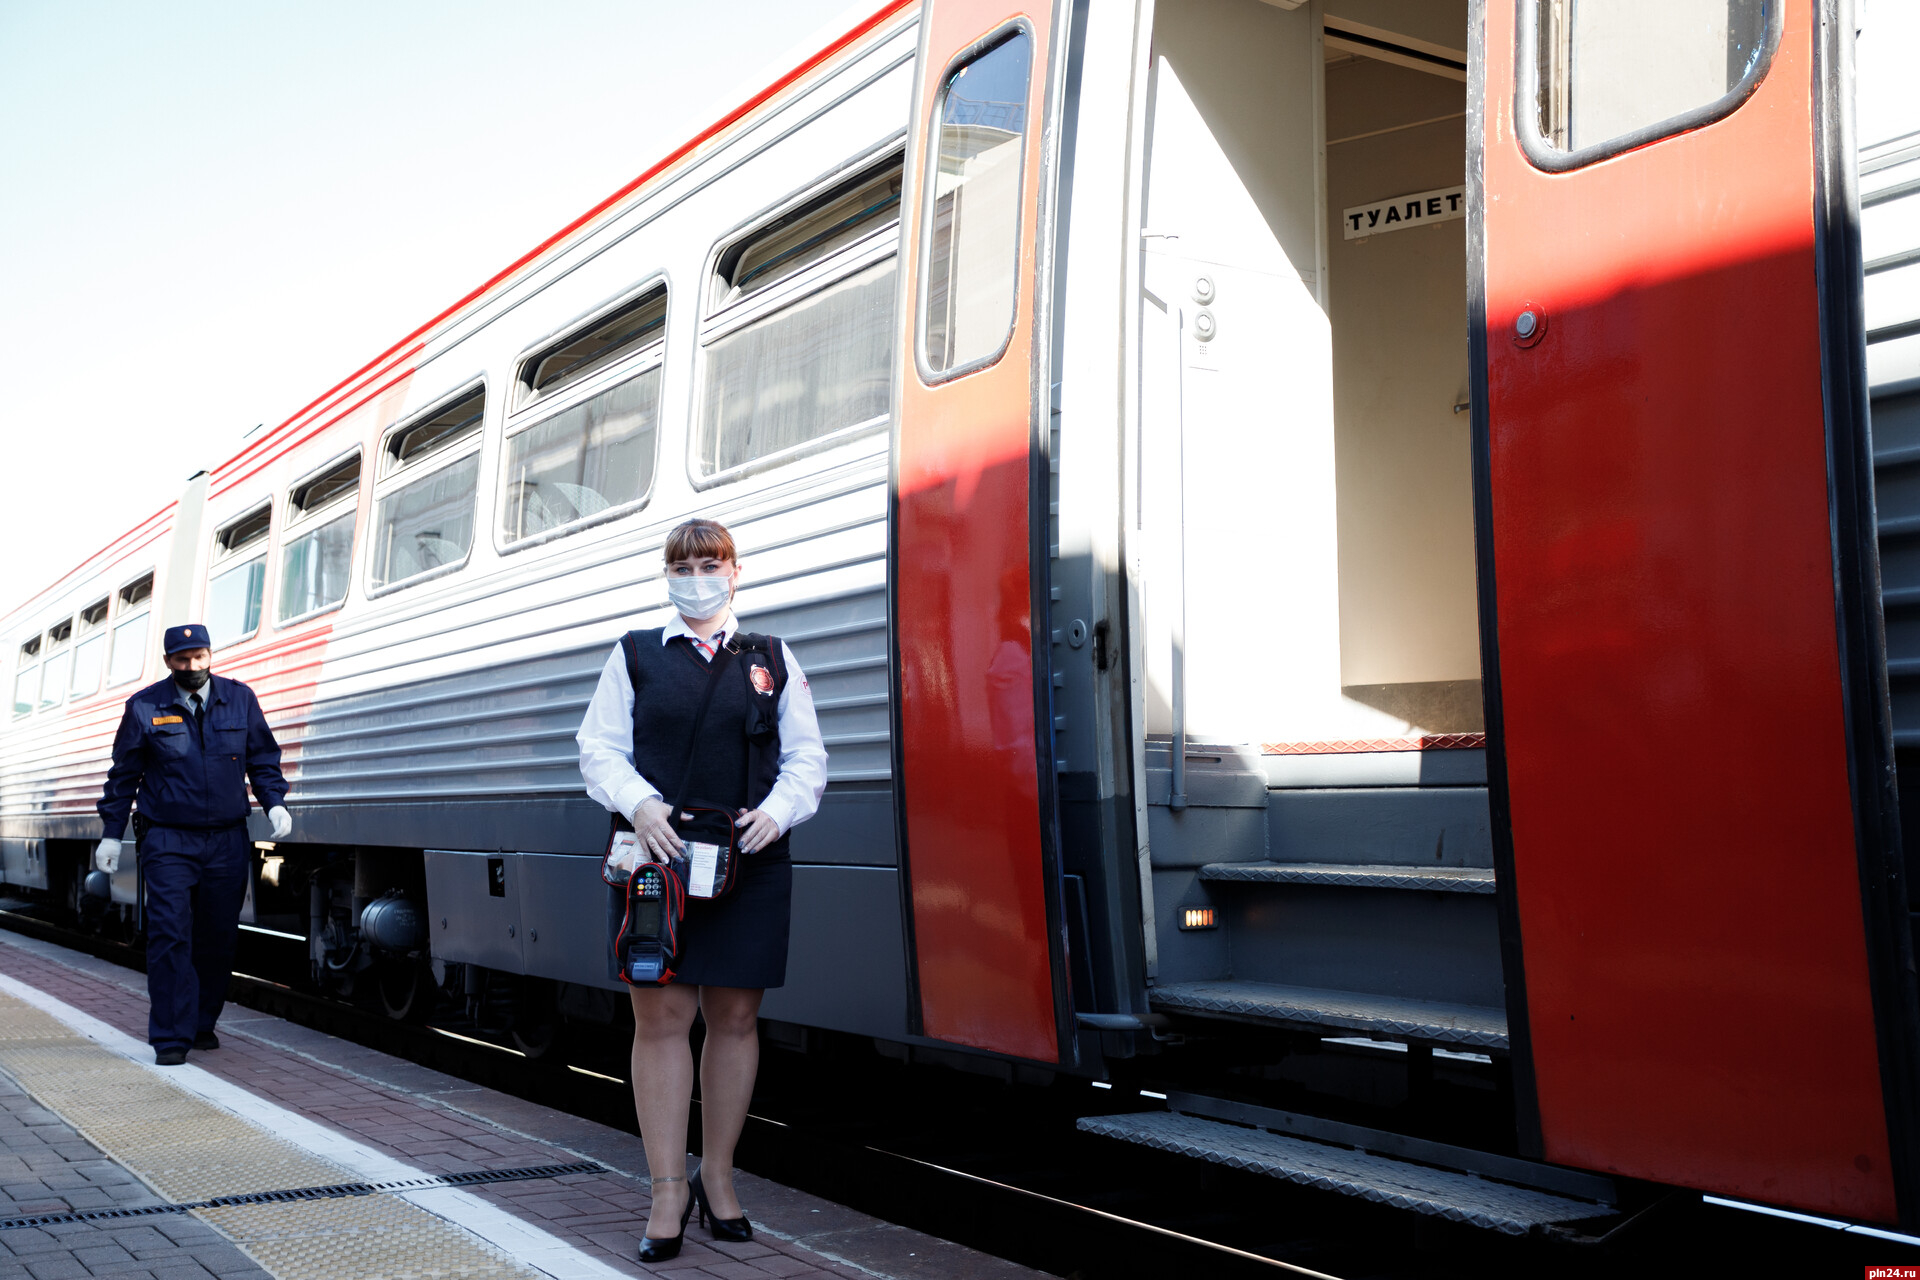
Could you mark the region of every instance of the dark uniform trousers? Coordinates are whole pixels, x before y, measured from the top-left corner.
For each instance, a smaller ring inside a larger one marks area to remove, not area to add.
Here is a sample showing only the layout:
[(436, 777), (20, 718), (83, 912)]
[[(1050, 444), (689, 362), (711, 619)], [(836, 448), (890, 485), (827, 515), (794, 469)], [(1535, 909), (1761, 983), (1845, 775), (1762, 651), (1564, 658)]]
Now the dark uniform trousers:
[(213, 1030), (227, 994), (250, 863), (250, 843), (245, 824), (217, 830), (196, 830), (151, 826), (138, 846), (139, 867), (145, 889), (145, 922), (150, 1000), (149, 1042), (158, 1047), (188, 1047), (198, 1035)]
[(264, 810), (282, 804), (288, 789), (279, 767), (281, 754), (252, 690), (246, 684), (214, 675), (203, 689), (205, 707), (197, 717), (187, 696), (170, 678), (138, 691), (126, 704), (99, 810), (105, 836), (121, 838), (136, 800), (144, 826), (136, 847), (144, 897), (144, 924), (148, 939), (149, 1041), (157, 1049), (189, 1048), (198, 1035), (212, 1030), (225, 1001), (250, 866), (248, 783)]

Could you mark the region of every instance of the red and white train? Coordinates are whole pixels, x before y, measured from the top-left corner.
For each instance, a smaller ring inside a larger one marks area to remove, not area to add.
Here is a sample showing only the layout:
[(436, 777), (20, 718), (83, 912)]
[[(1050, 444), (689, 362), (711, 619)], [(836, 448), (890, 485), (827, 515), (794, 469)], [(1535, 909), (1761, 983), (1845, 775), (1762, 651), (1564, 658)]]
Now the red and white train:
[[(664, 617), (661, 538), (690, 513), (721, 518), (741, 539), (748, 625), (787, 638), (813, 681), (832, 766), (821, 816), (797, 831), (792, 976), (765, 1004), (777, 1024), (870, 1037), (888, 1052), (1006, 1071), (1103, 1075), (1116, 1060), (1225, 1042), (1274, 1056), (1235, 1097), (1176, 1094), (1168, 1111), (1086, 1120), (1082, 1128), (1512, 1232), (1615, 1213), (1629, 1183), (1665, 1184), (1874, 1223), (1914, 1223), (1920, 1045), (1883, 613), (1904, 642), (1908, 527), (1876, 516), (1869, 392), (1880, 394), (1882, 487), (1897, 506), (1920, 429), (1920, 319), (1862, 310), (1919, 294), (1920, 234), (1863, 264), (1861, 233), (1920, 189), (1916, 138), (1857, 154), (1849, 123), (1854, 24), (1843, 0), (890, 0), (646, 172), (245, 447), (0, 621), (15, 703), (0, 731), (0, 852), (9, 886), (71, 895), (99, 827), (93, 811), (123, 697), (159, 674), (159, 628), (194, 617), (213, 627), (216, 669), (254, 685), (287, 751), (297, 839), (260, 848), (248, 927), (304, 938), (324, 984), (371, 983), (398, 1017), (437, 981), (536, 1049), (560, 1022), (608, 1018), (595, 869), (607, 819), (582, 793), (572, 735), (613, 637)], [(1309, 1101), (1385, 1063), (1416, 1093), (1434, 1078), (1505, 1091), (1522, 1158), (1324, 1121)], [(122, 916), (137, 909), (137, 858), (114, 886)]]

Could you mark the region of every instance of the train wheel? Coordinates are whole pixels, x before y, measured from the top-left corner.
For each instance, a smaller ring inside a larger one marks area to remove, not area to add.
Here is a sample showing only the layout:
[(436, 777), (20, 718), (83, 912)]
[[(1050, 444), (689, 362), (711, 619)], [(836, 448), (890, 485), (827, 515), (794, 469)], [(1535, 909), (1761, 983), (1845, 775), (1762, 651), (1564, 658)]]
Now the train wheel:
[(517, 996), (509, 1036), (514, 1046), (529, 1059), (542, 1058), (552, 1053), (560, 1041), (564, 1023), (557, 1006), (557, 989), (553, 981), (523, 976)]
[(388, 1018), (398, 1021), (417, 1022), (423, 1020), (432, 1009), (436, 989), (426, 963), (416, 958), (383, 958), (375, 962), (375, 985), (381, 1009)]

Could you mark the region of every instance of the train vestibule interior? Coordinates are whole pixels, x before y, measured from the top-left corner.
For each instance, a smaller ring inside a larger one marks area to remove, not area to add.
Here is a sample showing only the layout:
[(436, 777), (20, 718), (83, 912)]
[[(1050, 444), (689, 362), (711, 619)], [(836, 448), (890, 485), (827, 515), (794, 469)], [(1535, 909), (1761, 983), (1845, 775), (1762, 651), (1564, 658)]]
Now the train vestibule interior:
[(1171, 1015), (1264, 1025), (1295, 1040), (1276, 1076), (1302, 1087), (1355, 1074), (1307, 1065), (1330, 1054), (1375, 1055), (1393, 1096), (1406, 1098), (1437, 1060), (1491, 1100), (1502, 1077), (1506, 1030), (1484, 761), (1470, 444), (1466, 230), (1467, 0), (1160, 0), (1154, 12), (1143, 175), (1137, 649), (1143, 664), (1152, 914), (1151, 1005)]
[[(1205, 742), (1314, 743), (1478, 732), (1482, 730), (1470, 469), (1465, 286), (1465, 0), (1316, 0), (1293, 7), (1253, 0), (1174, 0), (1156, 7), (1145, 192), (1141, 464), (1149, 734), (1171, 732), (1174, 665), (1180, 663), (1186, 737)], [(1240, 646), (1255, 635), (1259, 678), (1250, 682)], [(1210, 622), (1218, 605), (1231, 608), (1232, 626)]]

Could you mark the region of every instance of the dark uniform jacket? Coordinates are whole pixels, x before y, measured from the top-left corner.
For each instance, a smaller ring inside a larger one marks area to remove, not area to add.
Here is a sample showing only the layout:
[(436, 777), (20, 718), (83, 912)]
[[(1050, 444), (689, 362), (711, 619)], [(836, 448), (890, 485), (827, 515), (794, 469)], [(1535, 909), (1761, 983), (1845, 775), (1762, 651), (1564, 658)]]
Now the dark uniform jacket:
[(252, 690), (244, 683), (213, 674), (201, 692), (206, 704), (203, 726), (196, 726), (189, 698), (170, 676), (135, 693), (128, 701), (113, 745), (112, 762), (98, 808), (105, 838), (121, 839), (137, 792), (139, 813), (155, 825), (206, 830), (229, 827), (244, 822), (250, 810), (245, 790), (248, 778), (263, 810), (283, 804), (288, 789), (280, 768), (281, 753)]

